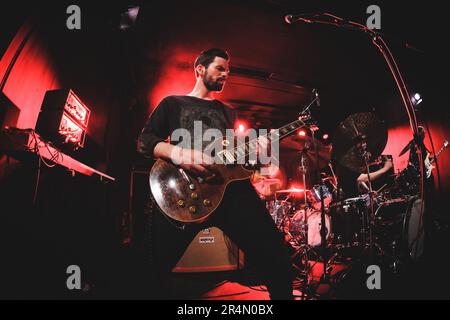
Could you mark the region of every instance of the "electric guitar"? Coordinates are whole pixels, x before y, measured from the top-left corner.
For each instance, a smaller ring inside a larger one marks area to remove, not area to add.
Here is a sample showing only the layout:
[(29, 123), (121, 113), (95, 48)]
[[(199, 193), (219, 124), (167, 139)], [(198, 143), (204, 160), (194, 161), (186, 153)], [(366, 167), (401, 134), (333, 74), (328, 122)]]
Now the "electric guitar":
[[(190, 173), (170, 162), (159, 158), (152, 167), (149, 179), (150, 189), (157, 204), (163, 213), (170, 218), (183, 224), (200, 223), (206, 220), (218, 207), (223, 198), (227, 185), (234, 181), (249, 179), (254, 171), (241, 164), (243, 159), (256, 149), (258, 141), (254, 139), (247, 142), (238, 144), (234, 149), (226, 147), (235, 141), (235, 137), (226, 137), (222, 139), (217, 139), (204, 149), (206, 154), (211, 154), (214, 160), (211, 170), (216, 174), (213, 178), (204, 179)], [(306, 115), (278, 129), (278, 132), (270, 134), (273, 142), (277, 141), (289, 135), (298, 129), (305, 126), (310, 117)], [(268, 135), (266, 135), (267, 141), (271, 141)], [(221, 150), (215, 153), (209, 150)]]
[(432, 165), (444, 149), (448, 146), (449, 142), (446, 140), (445, 140), (443, 145), (436, 155), (431, 159), (429, 158), (430, 154), (428, 152), (424, 162), (424, 163), (426, 170), (426, 175), (427, 179), (431, 177), (432, 171), (432, 170), (436, 167)]

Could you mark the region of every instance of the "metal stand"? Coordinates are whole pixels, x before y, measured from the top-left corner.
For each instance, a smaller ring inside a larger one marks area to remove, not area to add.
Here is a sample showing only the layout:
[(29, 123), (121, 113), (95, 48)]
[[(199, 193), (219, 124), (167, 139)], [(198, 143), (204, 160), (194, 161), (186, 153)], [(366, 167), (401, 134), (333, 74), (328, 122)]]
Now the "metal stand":
[[(415, 137), (419, 136), (418, 126), (415, 111), (413, 106), (404, 80), (392, 53), (380, 33), (356, 22), (347, 20), (329, 13), (321, 12), (319, 13), (294, 15), (290, 15), (285, 18), (288, 23), (293, 23), (298, 21), (302, 21), (306, 23), (315, 23), (324, 25), (328, 25), (349, 30), (361, 32), (369, 36), (372, 42), (383, 56), (388, 66), (395, 81), (400, 94), (409, 119), (411, 129)], [(418, 229), (420, 229), (422, 225), (424, 212), (424, 180), (423, 155), (421, 149), (417, 148), (421, 179), (420, 194), (421, 201), (420, 218)], [(371, 210), (373, 214), (372, 190), (370, 184), (370, 175), (369, 177), (369, 182), (371, 201)], [(368, 170), (367, 162), (366, 160), (366, 167)], [(370, 247), (372, 248), (373, 242)]]
[(332, 268), (329, 267), (330, 257), (327, 251), (327, 247), (326, 238), (328, 231), (326, 227), (325, 216), (325, 207), (323, 191), (322, 187), (323, 183), (322, 177), (319, 168), (319, 161), (317, 145), (315, 137), (315, 131), (312, 127), (311, 133), (314, 149), (316, 156), (317, 175), (320, 187), (319, 188), (319, 192), (321, 204), (321, 227), (320, 231), (321, 239), (321, 255), (323, 262), (323, 273), (320, 279), (317, 287), (321, 284), (327, 284), (331, 286), (331, 272)]
[(367, 149), (367, 144), (366, 137), (360, 134), (355, 127), (357, 135), (357, 145), (360, 151), (361, 156), (364, 160), (366, 173), (368, 178), (369, 198), (368, 223), (368, 238), (363, 239), (363, 243), (368, 250), (368, 258), (370, 263), (372, 263), (375, 257), (374, 252), (374, 247), (376, 247), (378, 251), (380, 257), (384, 256), (384, 252), (378, 244), (374, 240), (374, 236), (373, 232), (376, 228), (376, 224), (374, 196), (375, 194), (372, 187), (372, 183), (370, 175), (369, 164), (369, 160), (371, 156)]

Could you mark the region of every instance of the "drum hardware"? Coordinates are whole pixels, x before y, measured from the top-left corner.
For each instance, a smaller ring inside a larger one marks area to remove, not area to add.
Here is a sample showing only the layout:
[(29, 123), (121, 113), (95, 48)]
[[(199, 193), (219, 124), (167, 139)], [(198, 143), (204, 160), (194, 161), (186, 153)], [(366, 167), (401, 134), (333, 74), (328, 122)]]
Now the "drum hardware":
[[(369, 36), (372, 43), (382, 55), (391, 72), (401, 96), (403, 104), (407, 112), (411, 128), (414, 134), (416, 140), (419, 136), (419, 132), (416, 119), (415, 109), (409, 96), (406, 85), (395, 60), (381, 34), (353, 21), (348, 21), (344, 19), (328, 13), (316, 13), (308, 15), (307, 20), (301, 15), (292, 15), (286, 16), (286, 20), (289, 24), (298, 21), (305, 21), (309, 23), (332, 25), (347, 30), (358, 31)], [(420, 202), (420, 219), (419, 226), (421, 225), (421, 221), (423, 214), (423, 168), (420, 169), (421, 173)], [(341, 151), (337, 153), (340, 155), (348, 155), (351, 159), (351, 153), (347, 153), (347, 145), (340, 145)], [(421, 149), (417, 147), (417, 152), (419, 163), (422, 164), (423, 160)], [(362, 169), (360, 173), (367, 167), (367, 160), (366, 163), (359, 163)], [(341, 158), (337, 160), (342, 164), (351, 162)], [(373, 219), (373, 201), (371, 201), (371, 214)], [(373, 194), (370, 192), (371, 199), (373, 200)], [(351, 163), (352, 166), (358, 164), (356, 163)], [(333, 150), (336, 148), (333, 143)], [(381, 142), (381, 133), (379, 140)]]
[[(314, 169), (331, 166), (330, 161), (323, 162), (331, 156), (316, 156), (312, 150), (319, 148), (324, 151), (319, 141), (316, 145), (312, 129), (312, 137), (301, 142), (297, 136), (285, 140), (294, 142), (284, 149), (293, 148), (299, 156), (299, 166), (304, 189), (293, 188), (274, 191), (274, 200), (270, 201), (269, 210), (279, 230), (283, 232), (296, 251), (292, 256), (293, 261), (298, 261), (298, 278), (301, 279), (302, 291), (317, 293), (317, 288), (322, 284), (335, 285), (339, 279), (330, 273), (335, 262), (353, 265), (358, 261), (364, 263), (375, 258), (388, 263), (393, 272), (399, 272), (406, 258), (417, 259), (419, 255), (413, 252), (417, 249), (421, 255), (422, 236), (411, 229), (417, 226), (416, 204), (405, 205), (412, 201), (410, 196), (400, 196), (395, 192), (399, 181), (395, 180), (394, 185), (383, 186), (375, 191), (369, 177), (369, 193), (353, 198), (340, 200), (332, 197), (337, 179), (334, 175), (333, 167), (329, 167), (333, 176), (320, 176), (320, 170), (316, 170), (318, 176), (317, 183), (308, 189), (306, 175)], [(338, 142), (346, 144), (346, 148), (333, 143), (333, 159), (355, 172), (366, 173), (370, 162), (379, 156), (385, 145), (384, 128), (372, 113), (352, 115), (343, 122), (335, 136)], [(319, 281), (311, 279), (312, 271), (308, 262), (310, 258), (324, 264), (323, 274)], [(401, 213), (395, 206), (408, 207)], [(393, 218), (386, 217), (388, 211), (394, 212)], [(398, 236), (394, 229), (403, 229), (402, 234)], [(315, 165), (311, 166), (312, 161)]]
[[(315, 283), (305, 283), (305, 288), (302, 289), (306, 291), (308, 285), (316, 292), (320, 285), (329, 285), (330, 289), (334, 285), (331, 273), (331, 263), (337, 254), (330, 254), (327, 249), (327, 237), (330, 230), (330, 226), (327, 227), (325, 202), (324, 195), (324, 188), (321, 187), (324, 183), (320, 170), (317, 170), (317, 179), (319, 183), (318, 194), (320, 201), (320, 247), (317, 249), (320, 250), (319, 255), (323, 264), (323, 270), (320, 279)], [(319, 142), (315, 138), (315, 132), (318, 128), (311, 128), (311, 140), (314, 151), (316, 168), (323, 168), (329, 164), (330, 156), (329, 151), (326, 157), (319, 155)], [(305, 211), (305, 217), (308, 216), (306, 209)], [(322, 159), (323, 164), (320, 163)]]
[(332, 158), (336, 160), (341, 165), (357, 173), (363, 174), (367, 174), (368, 186), (368, 205), (367, 238), (363, 240), (364, 244), (369, 251), (368, 255), (371, 259), (375, 256), (373, 251), (375, 248), (381, 253), (381, 249), (378, 244), (374, 243), (373, 233), (375, 226), (375, 201), (376, 193), (373, 191), (371, 178), (369, 172), (369, 164), (380, 156), (387, 143), (387, 130), (384, 124), (371, 112), (364, 112), (350, 115), (343, 121), (339, 125), (334, 137)]
[[(293, 261), (300, 259), (301, 268), (297, 268), (300, 272), (299, 276), (303, 278), (301, 292), (317, 293), (317, 289), (320, 284), (327, 284), (331, 286), (333, 283), (331, 275), (331, 263), (336, 258), (337, 253), (327, 254), (329, 236), (331, 232), (331, 220), (326, 212), (331, 201), (331, 193), (327, 185), (329, 181), (321, 177), (320, 170), (329, 165), (331, 157), (331, 147), (315, 139), (315, 132), (319, 127), (308, 125), (312, 137), (301, 137), (293, 135), (283, 140), (280, 144), (281, 151), (288, 154), (294, 154), (295, 159), (299, 159), (299, 170), (304, 189), (288, 189), (275, 191), (275, 201), (279, 201), (283, 196), (285, 203), (292, 203), (290, 211), (294, 215), (285, 214), (279, 227), (287, 235), (296, 251), (291, 257)], [(308, 262), (310, 257), (323, 263), (323, 274), (318, 283), (312, 283), (312, 269)], [(307, 185), (306, 174), (309, 170), (312, 174), (314, 170), (318, 175), (317, 179), (318, 183), (308, 190)], [(306, 114), (310, 106), (308, 106), (300, 115)]]

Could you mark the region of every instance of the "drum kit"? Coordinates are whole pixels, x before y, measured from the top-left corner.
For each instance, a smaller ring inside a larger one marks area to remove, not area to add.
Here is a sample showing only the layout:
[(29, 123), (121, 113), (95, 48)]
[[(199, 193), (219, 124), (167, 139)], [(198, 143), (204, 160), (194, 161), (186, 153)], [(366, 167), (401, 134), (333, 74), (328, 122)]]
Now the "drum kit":
[[(337, 261), (356, 261), (368, 256), (372, 261), (377, 260), (390, 265), (392, 272), (398, 272), (400, 265), (407, 261), (420, 259), (423, 253), (424, 233), (422, 223), (423, 203), (418, 195), (417, 188), (419, 175), (409, 167), (395, 176), (392, 183), (378, 192), (372, 190), (372, 183), (369, 176), (369, 192), (350, 198), (345, 198), (339, 184), (341, 177), (336, 177), (334, 167), (341, 166), (353, 172), (356, 176), (370, 172), (368, 164), (379, 158), (387, 143), (387, 130), (384, 125), (372, 112), (352, 114), (340, 123), (334, 135), (332, 147), (314, 139), (314, 131), (310, 137), (291, 136), (280, 143), (280, 156), (293, 155), (297, 166), (296, 186), (304, 186), (284, 189), (287, 178), (268, 177), (254, 183), (255, 187), (263, 200), (279, 231), (285, 235), (285, 239), (296, 249), (294, 257), (300, 256), (305, 265), (312, 256), (324, 261), (324, 278), (329, 277), (327, 265)], [(316, 183), (310, 184), (308, 189), (308, 179)], [(310, 179), (317, 173), (317, 179)], [(305, 270), (306, 277), (309, 270)]]

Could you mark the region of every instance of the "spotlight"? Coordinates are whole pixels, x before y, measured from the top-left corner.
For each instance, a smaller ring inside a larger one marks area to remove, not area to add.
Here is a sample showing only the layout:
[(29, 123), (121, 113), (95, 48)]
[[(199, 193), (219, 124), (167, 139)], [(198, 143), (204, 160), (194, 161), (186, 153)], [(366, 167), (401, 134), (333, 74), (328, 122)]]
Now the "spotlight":
[(136, 22), (140, 7), (138, 6), (129, 6), (126, 11), (121, 14), (119, 29), (123, 31), (130, 29)]
[(423, 100), (421, 95), (419, 93), (415, 93), (411, 98), (412, 103), (416, 106), (420, 104)]
[(245, 122), (241, 121), (238, 121), (235, 126), (237, 133), (241, 134), (246, 132), (245, 131), (247, 130), (247, 126)]
[(323, 134), (323, 139), (326, 140), (330, 137), (329, 136), (328, 134)]

